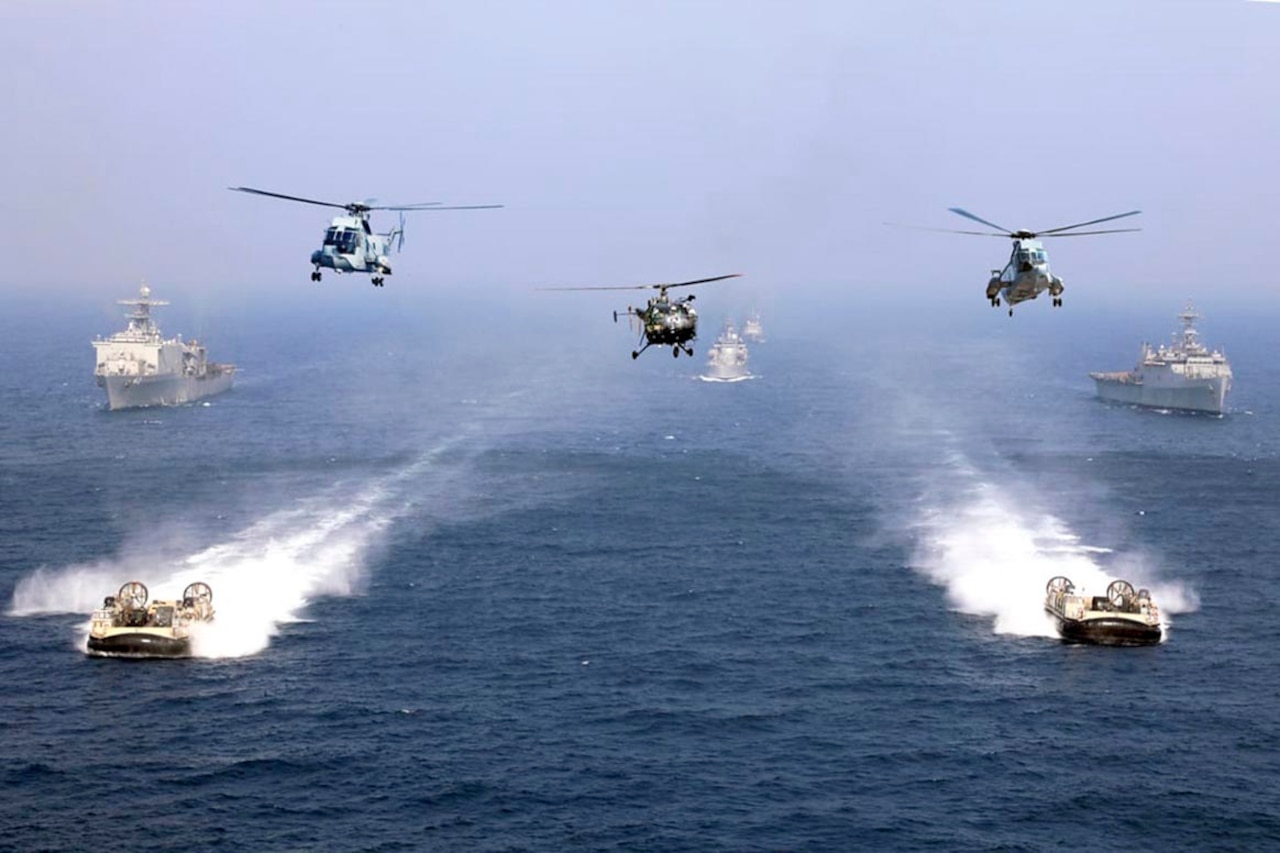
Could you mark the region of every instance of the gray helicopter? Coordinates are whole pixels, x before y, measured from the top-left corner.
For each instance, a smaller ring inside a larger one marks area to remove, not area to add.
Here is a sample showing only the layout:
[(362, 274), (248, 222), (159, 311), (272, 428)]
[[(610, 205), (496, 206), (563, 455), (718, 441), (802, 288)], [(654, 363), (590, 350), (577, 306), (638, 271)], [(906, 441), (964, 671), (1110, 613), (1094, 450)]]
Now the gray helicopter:
[[(495, 209), (504, 205), (479, 205), (445, 206), (438, 202), (383, 206), (371, 205), (373, 199), (345, 204), (334, 203), (287, 195), (246, 187), (229, 187), (230, 190), (345, 210), (347, 215), (334, 217), (325, 233), (322, 246), (311, 254), (311, 262), (314, 267), (310, 280), (318, 283), (321, 279), (321, 268), (329, 268), (338, 273), (372, 273), (371, 283), (375, 286), (384, 286), (384, 276), (392, 274), (388, 256), (391, 245), (395, 243), (397, 252), (402, 248), (404, 240), (404, 211), (425, 211)], [(387, 210), (400, 212), (399, 225), (386, 234), (373, 233), (369, 220), (370, 211)]]
[(1062, 307), (1063, 280), (1050, 272), (1047, 254), (1038, 237), (1069, 237), (1139, 231), (1139, 228), (1111, 229), (1079, 232), (1074, 229), (1136, 215), (1142, 212), (1137, 210), (1080, 223), (1034, 232), (1026, 230), (1012, 231), (988, 221), (960, 208), (948, 208), (951, 212), (996, 229), (997, 233), (944, 229), (923, 229), (949, 233), (1012, 238), (1014, 242), (1009, 261), (1002, 270), (993, 270), (986, 289), (986, 296), (993, 307), (1000, 307), (1002, 298), (1009, 307), (1008, 313), (1012, 318), (1014, 306), (1023, 301), (1034, 299), (1046, 290), (1051, 294), (1053, 307)]

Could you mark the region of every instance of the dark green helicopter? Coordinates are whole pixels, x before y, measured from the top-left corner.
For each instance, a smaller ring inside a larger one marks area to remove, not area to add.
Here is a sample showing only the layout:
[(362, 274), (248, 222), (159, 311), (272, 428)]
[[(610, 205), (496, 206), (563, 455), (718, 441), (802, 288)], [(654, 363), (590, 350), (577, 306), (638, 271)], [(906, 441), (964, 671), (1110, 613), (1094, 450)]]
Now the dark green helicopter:
[(692, 294), (686, 297), (672, 300), (667, 293), (668, 289), (703, 284), (738, 277), (742, 274), (729, 274), (710, 278), (665, 284), (649, 284), (632, 286), (543, 288), (545, 290), (610, 290), (655, 289), (659, 291), (658, 295), (651, 298), (643, 309), (628, 306), (625, 312), (613, 311), (614, 321), (617, 322), (620, 313), (640, 319), (642, 347), (631, 352), (633, 360), (652, 345), (667, 345), (672, 347), (673, 357), (678, 357), (682, 350), (690, 357), (695, 353), (689, 343), (696, 338), (697, 313), (691, 304), (696, 297)]

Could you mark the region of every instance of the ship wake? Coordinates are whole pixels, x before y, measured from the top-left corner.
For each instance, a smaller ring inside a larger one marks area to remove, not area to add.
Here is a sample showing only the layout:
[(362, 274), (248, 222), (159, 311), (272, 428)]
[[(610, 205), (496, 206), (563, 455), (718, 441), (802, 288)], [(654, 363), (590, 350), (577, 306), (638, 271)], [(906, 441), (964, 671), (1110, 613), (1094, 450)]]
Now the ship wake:
[(698, 375), (697, 379), (705, 382), (720, 383), (735, 383), (759, 378), (754, 374), (747, 374), (741, 376), (726, 378), (717, 377), (705, 375)]
[[(152, 598), (178, 598), (186, 585), (197, 580), (209, 584), (214, 593), (215, 621), (192, 633), (192, 651), (196, 657), (219, 658), (248, 656), (264, 650), (283, 625), (296, 620), (309, 602), (322, 597), (345, 596), (359, 592), (368, 576), (368, 569), (387, 542), (391, 527), (432, 492), (443, 497), (458, 470), (439, 463), (441, 449), (425, 454), (399, 470), (360, 485), (333, 488), (325, 494), (300, 500), (288, 508), (273, 511), (221, 542), (184, 554), (135, 553), (57, 569), (42, 568), (19, 580), (13, 596), (12, 615), (88, 613), (126, 581), (139, 580), (148, 586)], [(83, 650), (88, 628), (86, 622), (77, 646)]]
[(996, 634), (1035, 637), (1057, 637), (1051, 618), (1043, 610), (1046, 583), (1055, 576), (1068, 576), (1079, 591), (1101, 595), (1112, 580), (1123, 577), (1137, 586), (1149, 587), (1167, 622), (1169, 615), (1195, 610), (1199, 604), (1194, 592), (1181, 583), (1160, 581), (1144, 554), (1115, 554), (1108, 548), (1084, 543), (1064, 520), (1041, 508), (1037, 497), (1014, 485), (1001, 485), (956, 454), (917, 499), (906, 530), (912, 543), (912, 566), (945, 589), (950, 605), (959, 612), (991, 618)]

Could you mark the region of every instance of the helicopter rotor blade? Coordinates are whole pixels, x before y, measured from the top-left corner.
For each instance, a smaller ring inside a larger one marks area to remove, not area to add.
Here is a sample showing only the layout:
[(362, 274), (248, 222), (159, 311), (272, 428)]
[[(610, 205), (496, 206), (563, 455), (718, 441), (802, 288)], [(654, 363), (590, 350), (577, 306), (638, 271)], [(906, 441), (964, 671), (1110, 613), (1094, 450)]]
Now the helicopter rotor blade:
[(322, 206), (332, 207), (342, 209), (347, 209), (351, 205), (345, 204), (333, 203), (288, 195), (246, 187), (228, 187), (229, 190), (238, 191), (270, 197)]
[(380, 206), (363, 203), (360, 205), (363, 209), (370, 210), (412, 210), (439, 207), (443, 202), (424, 202), (399, 205)]
[(1008, 239), (1011, 235), (1007, 233), (972, 231), (908, 225), (886, 222), (884, 224), (888, 226), (913, 230), (921, 230), (934, 232), (984, 236), (993, 236)]
[(1069, 237), (1131, 232), (1141, 231), (1143, 229), (1137, 228), (1127, 228), (1123, 229), (1114, 229), (1091, 231), (1063, 233), (1042, 233), (1038, 236), (1045, 237)]
[(718, 281), (734, 278), (743, 276), (739, 273), (735, 273), (708, 278), (660, 285), (649, 285), (650, 288), (661, 289), (689, 286)]
[(1011, 237), (1014, 232), (1001, 226), (981, 218), (963, 209), (954, 207), (947, 210), (961, 216), (991, 227), (1003, 232), (1001, 236)]
[(542, 291), (608, 291), (642, 289), (654, 289), (665, 290), (669, 288), (687, 286), (718, 281), (726, 279), (739, 277), (743, 274), (729, 274), (710, 278), (667, 284), (649, 284), (626, 286), (600, 286), (578, 287), (557, 287), (535, 288)]
[[(1049, 229), (1038, 232), (1040, 236), (1055, 234), (1059, 232), (1070, 230), (1077, 228), (1106, 222), (1139, 214), (1140, 210), (1132, 211), (1076, 224)], [(1141, 230), (1139, 229), (1127, 229), (1130, 230)]]
[(373, 207), (367, 209), (374, 210), (419, 211), (460, 210), (485, 209), (497, 209), (505, 206), (498, 204), (472, 205), (446, 206), (439, 202), (433, 202), (414, 205), (405, 205)]

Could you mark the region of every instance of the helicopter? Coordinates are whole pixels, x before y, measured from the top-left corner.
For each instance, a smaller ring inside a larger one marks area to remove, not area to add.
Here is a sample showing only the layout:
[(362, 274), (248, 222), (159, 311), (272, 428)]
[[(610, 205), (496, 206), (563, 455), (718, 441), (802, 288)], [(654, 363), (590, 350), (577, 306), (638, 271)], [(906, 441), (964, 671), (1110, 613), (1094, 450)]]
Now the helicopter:
[(1063, 280), (1049, 271), (1047, 254), (1038, 237), (1067, 237), (1139, 231), (1139, 227), (1077, 232), (1074, 229), (1132, 216), (1142, 212), (1137, 210), (1070, 225), (1035, 232), (1021, 229), (1012, 231), (981, 218), (961, 208), (948, 208), (953, 213), (996, 229), (1000, 233), (943, 229), (924, 229), (951, 233), (1012, 238), (1014, 242), (1010, 258), (1003, 270), (993, 270), (986, 289), (986, 296), (993, 308), (1001, 306), (1001, 296), (1008, 307), (1009, 316), (1013, 317), (1013, 306), (1027, 300), (1034, 299), (1046, 290), (1050, 293), (1053, 307), (1062, 307)]
[[(311, 254), (311, 262), (315, 268), (310, 277), (313, 282), (321, 281), (321, 267), (333, 269), (337, 273), (372, 273), (371, 284), (381, 287), (384, 283), (384, 276), (392, 273), (387, 255), (394, 241), (397, 252), (404, 246), (404, 211), (424, 211), (490, 209), (501, 208), (503, 205), (479, 205), (445, 206), (438, 202), (383, 206), (372, 205), (373, 199), (343, 204), (298, 197), (247, 187), (229, 187), (230, 190), (346, 210), (347, 215), (334, 217), (325, 234), (322, 246)], [(384, 234), (374, 233), (370, 225), (369, 213), (376, 210), (399, 211), (399, 226)]]
[[(692, 357), (695, 351), (688, 344), (696, 338), (697, 313), (691, 304), (695, 298), (694, 294), (674, 300), (667, 295), (668, 289), (698, 285), (738, 277), (742, 274), (729, 274), (708, 278), (674, 283), (627, 286), (547, 288), (542, 289), (566, 291), (652, 289), (658, 290), (658, 294), (649, 299), (644, 309), (629, 307), (621, 314), (641, 320), (641, 346), (630, 354), (633, 360), (652, 345), (671, 345), (673, 357), (678, 357), (682, 351)], [(617, 323), (620, 312), (614, 311), (612, 316)]]

